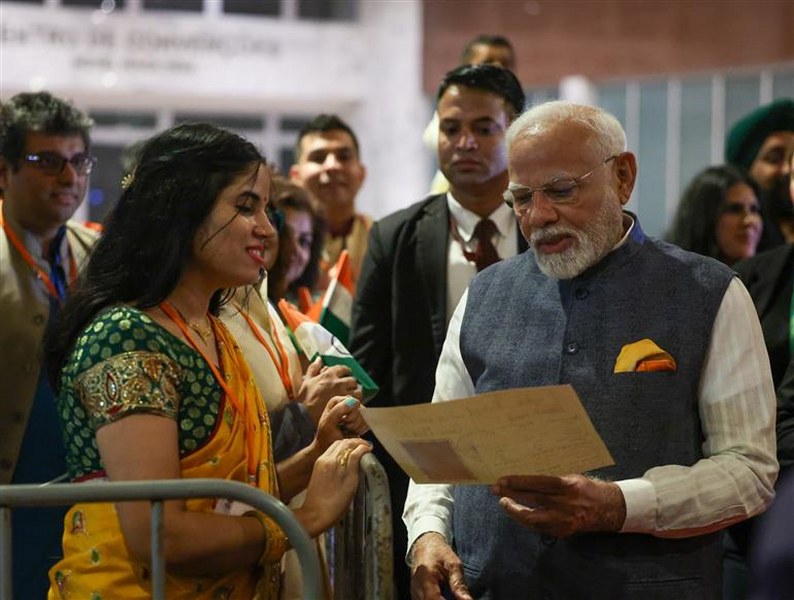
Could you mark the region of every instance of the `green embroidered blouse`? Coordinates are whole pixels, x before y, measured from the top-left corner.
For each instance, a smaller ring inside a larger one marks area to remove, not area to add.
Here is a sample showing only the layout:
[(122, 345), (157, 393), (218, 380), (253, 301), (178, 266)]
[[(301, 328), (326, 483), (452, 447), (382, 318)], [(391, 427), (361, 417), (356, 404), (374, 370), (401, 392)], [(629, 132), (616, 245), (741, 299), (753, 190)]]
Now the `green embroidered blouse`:
[(128, 306), (116, 306), (98, 315), (77, 338), (73, 351), (63, 369), (58, 404), (62, 420), (69, 472), (73, 480), (105, 474), (95, 439), (97, 429), (130, 414), (145, 413), (165, 416), (178, 422), (180, 456), (185, 456), (198, 448), (211, 437), (221, 410), (221, 389), (204, 359), (194, 350), (140, 311)]

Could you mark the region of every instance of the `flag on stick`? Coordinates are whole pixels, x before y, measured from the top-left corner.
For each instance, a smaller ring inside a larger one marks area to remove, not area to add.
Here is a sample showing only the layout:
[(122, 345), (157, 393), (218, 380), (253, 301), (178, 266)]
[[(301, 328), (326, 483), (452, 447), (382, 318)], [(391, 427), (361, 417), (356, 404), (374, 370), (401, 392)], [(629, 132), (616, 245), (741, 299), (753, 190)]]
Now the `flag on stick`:
[(362, 389), (363, 401), (367, 401), (376, 394), (379, 388), (369, 375), (336, 336), (322, 325), (313, 321), (296, 307), (283, 299), (278, 302), (278, 307), (294, 337), (299, 350), (312, 362), (319, 355), (324, 365), (329, 366), (340, 364), (347, 366)]
[(346, 346), (349, 341), (350, 329), (352, 318), (352, 308), (354, 293), (349, 253), (343, 249), (337, 262), (330, 272), (330, 284), (323, 296), (307, 313), (309, 317), (323, 326), (334, 335)]

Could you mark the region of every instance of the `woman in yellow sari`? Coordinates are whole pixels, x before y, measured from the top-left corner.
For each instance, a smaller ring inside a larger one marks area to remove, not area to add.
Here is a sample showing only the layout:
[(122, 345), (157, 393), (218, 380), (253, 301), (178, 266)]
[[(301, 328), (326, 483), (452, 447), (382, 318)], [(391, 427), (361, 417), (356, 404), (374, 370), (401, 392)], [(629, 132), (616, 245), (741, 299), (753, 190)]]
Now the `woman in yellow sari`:
[[(209, 125), (181, 125), (152, 138), (141, 150), (138, 162), (71, 297), (58, 316), (48, 339), (48, 364), (59, 393), (70, 474), (76, 482), (213, 477), (246, 482), (270, 494), (279, 495), (266, 409), (238, 345), (216, 316), (228, 290), (258, 281), (263, 262), (264, 238), (273, 230), (265, 212), (269, 199), (270, 177), (262, 157), (250, 142)], [(275, 523), (260, 513), (225, 501), (197, 500), (165, 502), (164, 542), (168, 598), (246, 599), (278, 596), (278, 562), (289, 543)], [(65, 518), (64, 557), (50, 572), (50, 598), (149, 598), (150, 511), (148, 502), (109, 504), (77, 504)], [(314, 465), (304, 505), (292, 512), (312, 537), (325, 530), (342, 515), (356, 489), (359, 459), (370, 447), (361, 439), (340, 439), (338, 423), (360, 427), (357, 400), (337, 398), (330, 402), (319, 425), (313, 456), (327, 448)], [(307, 475), (284, 477), (291, 488), (304, 484), (310, 471), (305, 463), (292, 466)], [(298, 490), (281, 490), (288, 498)]]

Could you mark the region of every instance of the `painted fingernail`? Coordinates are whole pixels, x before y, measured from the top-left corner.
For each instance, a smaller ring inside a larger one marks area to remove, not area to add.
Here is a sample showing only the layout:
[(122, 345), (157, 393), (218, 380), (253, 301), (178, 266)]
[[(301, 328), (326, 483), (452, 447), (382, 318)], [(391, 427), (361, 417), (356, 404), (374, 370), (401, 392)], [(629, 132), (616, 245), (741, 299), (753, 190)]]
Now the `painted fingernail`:
[(346, 405), (350, 407), (352, 407), (356, 406), (357, 402), (357, 400), (356, 399), (352, 397), (348, 397), (345, 401)]

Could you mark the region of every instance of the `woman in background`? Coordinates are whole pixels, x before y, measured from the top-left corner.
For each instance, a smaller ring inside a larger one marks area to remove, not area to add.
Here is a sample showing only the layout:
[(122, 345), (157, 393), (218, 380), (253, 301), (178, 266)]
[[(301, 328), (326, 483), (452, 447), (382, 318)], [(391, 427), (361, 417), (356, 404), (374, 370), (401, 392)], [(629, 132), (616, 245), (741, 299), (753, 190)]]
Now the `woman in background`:
[(763, 226), (760, 214), (760, 206), (755, 185), (745, 174), (735, 167), (726, 165), (709, 167), (697, 175), (685, 190), (680, 202), (667, 240), (684, 249), (717, 259), (729, 265), (754, 255), (761, 236)]
[(267, 216), (273, 226), (273, 233), (265, 238), (264, 268), (262, 280), (254, 288), (265, 293), (263, 297), (275, 302), (284, 297), (287, 289), (287, 273), (290, 266), (288, 257), (292, 254), (294, 244), (292, 236), (288, 234), (284, 213), (276, 207), (274, 195), (279, 177), (271, 172), (271, 201), (267, 208)]
[[(137, 164), (73, 293), (59, 314), (47, 342), (47, 363), (58, 392), (71, 478), (75, 481), (106, 479), (113, 481), (210, 477), (246, 482), (269, 494), (291, 496), (306, 484), (280, 488), (272, 453), (268, 416), (247, 364), (234, 340), (216, 314), (230, 294), (225, 291), (258, 281), (264, 261), (264, 240), (273, 231), (265, 211), (269, 202), (270, 174), (255, 146), (235, 135), (209, 125), (183, 124), (154, 137), (141, 148)], [(168, 598), (275, 598), (278, 593), (278, 563), (288, 544), (277, 524), (257, 511), (208, 499), (164, 502), (164, 552), (168, 572), (166, 588)], [(150, 509), (148, 501), (116, 504), (78, 504), (71, 508), (65, 520), (64, 557), (50, 572), (50, 598), (150, 598)], [(319, 535), (342, 515), (356, 489), (359, 459), (370, 447), (361, 439), (339, 439), (338, 422), (358, 420), (356, 400), (336, 397), (325, 410), (319, 429), (326, 452), (316, 461), (304, 505), (292, 513), (311, 536)]]
[(325, 222), (314, 209), (309, 192), (288, 180), (278, 177), (274, 182), (274, 205), (284, 214), (287, 234), (291, 239), (290, 254), (287, 255), (286, 286), (286, 297), (293, 302), (298, 301), (300, 288), (306, 288), (311, 297), (323, 291), (327, 285), (321, 278), (320, 262), (323, 248), (326, 229)]

